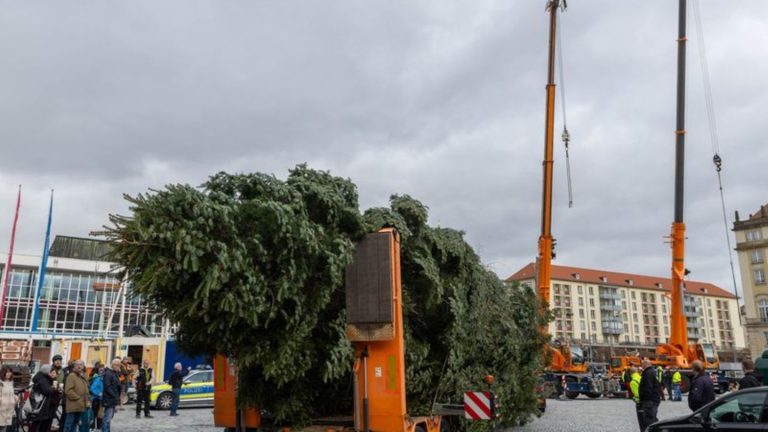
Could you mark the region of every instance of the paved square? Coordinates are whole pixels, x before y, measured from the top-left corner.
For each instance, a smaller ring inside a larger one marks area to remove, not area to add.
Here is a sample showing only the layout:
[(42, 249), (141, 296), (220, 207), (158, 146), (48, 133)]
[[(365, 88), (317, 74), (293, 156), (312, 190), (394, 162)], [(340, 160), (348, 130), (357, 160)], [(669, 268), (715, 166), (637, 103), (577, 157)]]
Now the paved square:
[[(638, 432), (639, 428), (633, 402), (628, 399), (601, 399), (591, 400), (583, 397), (573, 400), (564, 400), (548, 399), (546, 413), (540, 418), (525, 426), (511, 429), (507, 432)], [(682, 402), (662, 401), (657, 416), (660, 420), (690, 414), (685, 395)]]

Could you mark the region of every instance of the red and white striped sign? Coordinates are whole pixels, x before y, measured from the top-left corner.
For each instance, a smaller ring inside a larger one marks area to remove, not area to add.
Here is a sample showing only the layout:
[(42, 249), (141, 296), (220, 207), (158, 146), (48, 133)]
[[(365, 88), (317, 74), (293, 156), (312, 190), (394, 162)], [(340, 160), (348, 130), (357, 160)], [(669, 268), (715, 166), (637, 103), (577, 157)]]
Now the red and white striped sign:
[(492, 419), (492, 400), (490, 392), (466, 392), (464, 395), (464, 402), (465, 418), (475, 420), (488, 420)]

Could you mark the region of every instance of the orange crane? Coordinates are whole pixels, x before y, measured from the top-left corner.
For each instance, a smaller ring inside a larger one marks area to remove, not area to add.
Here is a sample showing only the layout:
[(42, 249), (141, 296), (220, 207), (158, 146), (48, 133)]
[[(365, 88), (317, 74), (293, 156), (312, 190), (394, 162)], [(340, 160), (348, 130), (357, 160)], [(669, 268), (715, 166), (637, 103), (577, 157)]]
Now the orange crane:
[[(565, 9), (567, 5), (565, 0), (548, 0), (547, 9), (549, 14), (548, 79), (546, 87), (545, 144), (543, 166), (543, 176), (541, 232), (538, 242), (538, 254), (536, 262), (536, 281), (538, 294), (542, 308), (548, 307), (550, 299), (552, 260), (555, 256), (554, 249), (556, 243), (552, 233), (553, 163), (554, 118), (556, 93), (555, 76), (556, 42), (557, 38), (557, 14), (559, 9)], [(569, 345), (566, 340), (561, 343), (549, 344), (547, 352), (550, 359), (545, 371), (545, 380), (554, 383), (570, 398), (574, 398), (584, 393), (590, 397), (599, 397), (603, 392), (604, 386), (596, 381), (588, 372), (588, 365), (585, 361), (581, 348)], [(546, 326), (541, 332), (547, 332)]]
[(679, 0), (679, 9), (677, 77), (676, 143), (674, 214), (674, 220), (672, 224), (670, 237), (672, 252), (672, 283), (670, 337), (668, 343), (658, 345), (656, 349), (656, 355), (665, 358), (664, 364), (672, 365), (683, 368), (687, 368), (691, 362), (697, 359), (702, 361), (706, 369), (716, 369), (720, 366), (713, 344), (688, 344), (687, 321), (683, 311), (683, 300), (684, 278), (688, 272), (685, 268), (684, 261), (685, 253), (685, 225), (683, 216), (684, 206), (684, 167), (685, 145), (685, 80), (686, 58), (686, 14), (687, 0)]
[[(552, 233), (553, 157), (554, 120), (555, 106), (555, 65), (557, 30), (557, 13), (560, 8), (566, 8), (566, 0), (550, 0), (546, 8), (550, 16), (548, 62), (548, 81), (546, 87), (545, 144), (543, 166), (543, 180), (541, 234), (538, 240), (538, 252), (536, 269), (537, 273), (536, 280), (541, 307), (548, 307), (550, 300), (551, 276), (552, 260), (555, 256), (554, 250), (555, 242)], [(583, 373), (587, 371), (587, 366), (578, 355), (574, 356), (574, 350), (566, 344), (556, 346), (550, 346), (551, 361), (548, 369), (556, 372)], [(546, 328), (541, 329), (546, 332)]]
[[(718, 370), (719, 360), (714, 345), (710, 343), (688, 343), (687, 321), (684, 312), (683, 294), (684, 290), (684, 279), (688, 272), (685, 266), (685, 242), (684, 203), (685, 117), (685, 81), (686, 59), (686, 16), (687, 0), (679, 0), (677, 75), (676, 121), (674, 209), (674, 218), (671, 228), (670, 240), (672, 253), (672, 262), (671, 271), (672, 277), (671, 300), (670, 335), (668, 342), (656, 345), (656, 358), (651, 359), (653, 365), (676, 367), (683, 370), (685, 379), (690, 379), (690, 364), (695, 360), (701, 360), (707, 370)], [(618, 356), (612, 358), (612, 366), (616, 369), (639, 364), (641, 360), (636, 356)], [(683, 390), (687, 392), (687, 382), (684, 381)]]

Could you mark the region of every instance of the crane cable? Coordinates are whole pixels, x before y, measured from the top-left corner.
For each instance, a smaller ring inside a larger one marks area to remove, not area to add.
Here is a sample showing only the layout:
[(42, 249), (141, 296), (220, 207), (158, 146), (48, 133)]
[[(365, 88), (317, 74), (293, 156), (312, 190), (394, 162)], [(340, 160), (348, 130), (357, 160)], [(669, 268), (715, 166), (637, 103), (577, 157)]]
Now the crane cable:
[(557, 46), (557, 60), (560, 82), (561, 105), (563, 121), (563, 131), (561, 136), (565, 149), (566, 166), (567, 174), (568, 198), (568, 207), (573, 208), (573, 196), (569, 155), (569, 150), (570, 136), (567, 128), (565, 96), (565, 88), (562, 55), (562, 38), (561, 36), (562, 20), (561, 16), (560, 25), (556, 28)]
[[(697, 33), (698, 49), (704, 89), (706, 110), (713, 155), (713, 162), (715, 166), (719, 189), (725, 234), (727, 245), (734, 292), (736, 296), (738, 306), (739, 293), (736, 279), (733, 259), (731, 242), (728, 228), (728, 224), (722, 179), (721, 173), (723, 161), (719, 154), (719, 140), (709, 74), (705, 42), (703, 33), (703, 24), (701, 18), (699, 1), (693, 0), (693, 4), (694, 20)], [(739, 323), (742, 324), (741, 312), (739, 309), (738, 313)]]

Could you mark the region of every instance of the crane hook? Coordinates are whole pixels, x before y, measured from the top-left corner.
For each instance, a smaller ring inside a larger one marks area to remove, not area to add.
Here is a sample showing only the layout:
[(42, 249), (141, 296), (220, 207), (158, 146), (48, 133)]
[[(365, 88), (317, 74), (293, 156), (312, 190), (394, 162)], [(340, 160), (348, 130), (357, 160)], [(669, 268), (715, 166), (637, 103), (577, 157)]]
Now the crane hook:
[(715, 165), (716, 166), (716, 170), (718, 173), (721, 172), (722, 166), (722, 160), (720, 156), (716, 153), (715, 154), (713, 158), (713, 162)]

